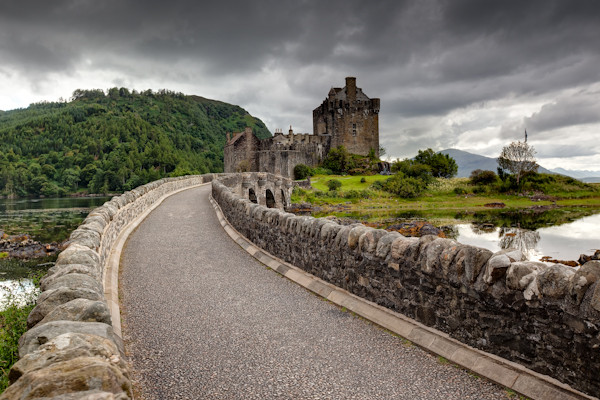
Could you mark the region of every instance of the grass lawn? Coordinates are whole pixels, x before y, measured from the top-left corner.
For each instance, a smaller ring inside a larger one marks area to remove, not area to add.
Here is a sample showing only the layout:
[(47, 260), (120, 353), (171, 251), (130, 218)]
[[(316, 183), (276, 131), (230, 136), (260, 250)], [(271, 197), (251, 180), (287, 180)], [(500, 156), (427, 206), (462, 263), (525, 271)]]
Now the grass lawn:
[[(544, 206), (575, 207), (581, 206), (585, 207), (600, 208), (600, 192), (582, 190), (569, 192), (556, 191), (550, 194), (556, 198), (545, 200), (535, 200), (525, 195), (490, 193), (474, 194), (468, 178), (436, 179), (420, 197), (409, 199), (401, 198), (387, 192), (370, 188), (374, 181), (385, 181), (389, 176), (376, 175), (370, 176), (348, 176), (321, 175), (311, 178), (313, 189), (305, 191), (296, 191), (292, 197), (293, 203), (310, 203), (322, 209), (315, 216), (332, 215), (347, 215), (368, 221), (377, 221), (397, 217), (401, 215), (421, 215), (425, 218), (446, 221), (454, 219), (457, 214), (464, 213), (488, 212), (492, 210), (484, 205), (491, 203), (505, 203), (504, 211), (515, 210)], [(337, 192), (328, 192), (327, 181), (335, 179), (343, 184)], [(455, 194), (455, 188), (461, 188), (469, 194)], [(355, 195), (349, 195), (352, 190)], [(363, 177), (365, 182), (361, 183)]]

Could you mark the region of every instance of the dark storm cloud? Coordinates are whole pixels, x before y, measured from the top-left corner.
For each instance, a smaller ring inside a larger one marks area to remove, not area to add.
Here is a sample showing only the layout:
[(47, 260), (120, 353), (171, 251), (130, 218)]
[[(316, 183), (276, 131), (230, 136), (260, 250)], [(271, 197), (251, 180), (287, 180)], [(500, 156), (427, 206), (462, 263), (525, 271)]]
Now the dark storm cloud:
[[(482, 1), (476, 0), (381, 1), (369, 2), (355, 0), (315, 1), (200, 1), (43, 0), (37, 1), (0, 1), (0, 73), (22, 76), (31, 83), (48, 81), (50, 76), (105, 72), (113, 77), (104, 87), (119, 83), (151, 82), (156, 89), (168, 85), (203, 90), (211, 83), (214, 95), (225, 101), (236, 101), (260, 117), (271, 119), (277, 128), (293, 123), (312, 128), (311, 111), (326, 95), (330, 86), (343, 86), (345, 76), (353, 76), (369, 96), (382, 98), (381, 138), (393, 148), (388, 153), (412, 151), (412, 147), (452, 144), (463, 127), (459, 124), (448, 129), (439, 121), (451, 113), (506, 101), (547, 104), (544, 108), (497, 123), (499, 135), (510, 137), (525, 125), (539, 132), (598, 122), (598, 93), (591, 91), (580, 94), (573, 92), (600, 82), (600, 2), (591, 0)], [(409, 137), (391, 137), (404, 130), (411, 133)]]
[(532, 129), (541, 132), (571, 126), (583, 125), (598, 122), (600, 115), (600, 104), (598, 100), (600, 97), (600, 92), (596, 91), (590, 92), (578, 92), (570, 96), (557, 99), (555, 102), (542, 106), (541, 110), (525, 120), (526, 125)]

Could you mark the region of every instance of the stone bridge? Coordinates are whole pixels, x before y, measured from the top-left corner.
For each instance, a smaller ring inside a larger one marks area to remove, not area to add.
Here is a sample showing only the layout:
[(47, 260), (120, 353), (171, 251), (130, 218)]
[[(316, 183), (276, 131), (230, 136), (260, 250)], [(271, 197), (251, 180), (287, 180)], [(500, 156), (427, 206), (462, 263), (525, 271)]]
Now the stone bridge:
[[(433, 236), (410, 238), (357, 224), (342, 226), (331, 221), (285, 213), (294, 183), (282, 177), (260, 173), (212, 174), (158, 180), (122, 194), (92, 211), (81, 226), (72, 233), (68, 245), (41, 283), (42, 293), (28, 319), (29, 329), (20, 341), (19, 360), (9, 373), (11, 384), (0, 399), (131, 399), (220, 398), (378, 398), (419, 399), (506, 398), (508, 389), (534, 399), (591, 399), (599, 395), (600, 262), (590, 262), (576, 271), (560, 265), (550, 267), (526, 261), (515, 251), (492, 252)], [(467, 369), (487, 379), (476, 379), (452, 363)]]

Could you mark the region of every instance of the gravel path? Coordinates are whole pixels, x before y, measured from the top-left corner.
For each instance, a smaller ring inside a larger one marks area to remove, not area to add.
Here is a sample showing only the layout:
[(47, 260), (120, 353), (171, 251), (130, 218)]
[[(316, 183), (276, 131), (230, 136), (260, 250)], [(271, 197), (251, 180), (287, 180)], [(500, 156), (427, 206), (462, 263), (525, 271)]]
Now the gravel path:
[(222, 229), (208, 200), (210, 185), (180, 193), (169, 198), (148, 217), (130, 237), (121, 259), (121, 291), (124, 340), (133, 365), (134, 381), (144, 399), (443, 399), (507, 399), (507, 394), (502, 388), (442, 362), (437, 358), (310, 293), (257, 262), (232, 241)]

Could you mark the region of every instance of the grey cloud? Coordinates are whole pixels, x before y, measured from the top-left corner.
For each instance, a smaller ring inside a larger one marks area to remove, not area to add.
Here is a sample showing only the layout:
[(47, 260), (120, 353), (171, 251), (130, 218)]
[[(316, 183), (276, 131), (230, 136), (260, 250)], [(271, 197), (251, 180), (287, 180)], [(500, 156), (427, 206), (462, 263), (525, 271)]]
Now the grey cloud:
[[(214, 89), (213, 94), (198, 92), (193, 94), (229, 97), (220, 100), (234, 101), (260, 117), (267, 116), (277, 128), (291, 124), (312, 127), (311, 110), (320, 103), (331, 86), (343, 86), (345, 76), (354, 76), (369, 96), (382, 98), (380, 121), (382, 136), (399, 154), (425, 147), (448, 147), (467, 126), (458, 126), (441, 133), (436, 124), (449, 113), (507, 100), (522, 103), (542, 100), (549, 104), (529, 118), (511, 116), (496, 125), (506, 139), (526, 126), (533, 131), (564, 129), (581, 124), (600, 124), (599, 93), (565, 95), (565, 90), (592, 85), (600, 81), (600, 2), (588, 0), (574, 1), (551, 0), (486, 2), (478, 0), (375, 1), (348, 0), (283, 2), (275, 0), (202, 2), (187, 0), (159, 1), (83, 0), (0, 1), (0, 54), (3, 73), (24, 75), (30, 82), (43, 82), (54, 76), (103, 71), (111, 82), (150, 82), (157, 88), (173, 85), (201, 90), (208, 81)], [(489, 121), (475, 120), (468, 129), (483, 129)]]
[(540, 111), (525, 119), (526, 126), (530, 127), (530, 129), (542, 132), (570, 126), (575, 126), (593, 123), (598, 123), (600, 115), (600, 103), (597, 102), (600, 97), (600, 92), (579, 92), (572, 96), (560, 98), (555, 102), (544, 105)]

